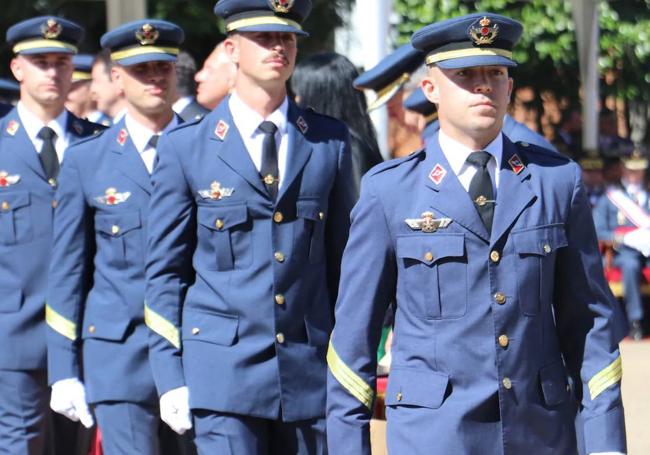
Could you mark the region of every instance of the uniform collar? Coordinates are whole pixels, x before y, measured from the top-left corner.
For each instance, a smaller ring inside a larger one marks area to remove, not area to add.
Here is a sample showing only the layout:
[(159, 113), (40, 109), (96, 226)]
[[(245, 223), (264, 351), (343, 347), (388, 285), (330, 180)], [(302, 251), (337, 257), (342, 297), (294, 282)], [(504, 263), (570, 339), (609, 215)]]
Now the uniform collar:
[(237, 93), (233, 92), (230, 97), (228, 102), (233, 120), (236, 126), (243, 138), (249, 137), (253, 137), (259, 132), (258, 128), (261, 123), (265, 120), (273, 122), (281, 135), (285, 134), (287, 129), (288, 99), (286, 96), (280, 106), (265, 119), (241, 100)]
[(191, 96), (180, 97), (172, 106), (172, 110), (176, 113), (179, 114), (193, 101), (193, 97)]
[[(440, 147), (454, 173), (458, 176), (465, 169), (467, 157), (473, 152), (476, 151), (447, 136), (441, 128), (439, 131), (439, 141)], [(503, 148), (503, 140), (502, 135), (500, 132), (494, 140), (487, 145), (483, 150), (491, 154), (496, 159), (496, 169), (500, 169), (501, 165), (502, 152)]]
[(42, 128), (46, 126), (50, 127), (56, 134), (58, 138), (64, 138), (67, 133), (68, 112), (65, 108), (57, 117), (46, 124), (29, 110), (20, 100), (17, 105), (17, 111), (20, 119), (30, 140), (34, 140)]
[[(124, 117), (125, 125), (128, 131), (130, 137), (138, 153), (142, 154), (146, 149), (152, 136), (156, 134), (154, 131), (142, 125), (134, 119), (127, 113)], [(178, 124), (178, 120), (176, 115), (173, 115), (172, 119), (163, 130), (160, 134), (167, 132)]]

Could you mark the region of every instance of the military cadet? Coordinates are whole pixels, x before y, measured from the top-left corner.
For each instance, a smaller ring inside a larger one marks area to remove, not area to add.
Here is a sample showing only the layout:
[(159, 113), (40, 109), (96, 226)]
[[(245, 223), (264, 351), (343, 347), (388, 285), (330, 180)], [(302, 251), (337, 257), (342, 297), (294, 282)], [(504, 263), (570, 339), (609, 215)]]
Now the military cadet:
[(88, 54), (78, 54), (73, 57), (73, 61), (74, 70), (72, 76), (72, 83), (71, 88), (68, 94), (66, 104), (66, 109), (78, 117), (83, 118), (88, 118), (88, 116), (93, 110), (93, 104), (90, 91), (91, 81), (91, 70), (94, 57)]
[(605, 189), (606, 183), (603, 172), (604, 168), (604, 161), (601, 157), (595, 156), (585, 156), (578, 161), (581, 168), (583, 184), (592, 209), (596, 207), (599, 201), (605, 193)]
[(306, 35), (300, 24), (311, 10), (311, 1), (223, 0), (216, 3), (215, 13), (224, 19), (228, 35), (224, 48), (238, 68), (234, 92), (200, 122), (179, 127), (161, 140), (150, 211), (156, 223), (149, 226), (145, 320), (151, 330), (150, 357), (160, 397), (161, 417), (179, 432), (189, 428), (192, 408), (198, 451), (203, 454), (326, 454), (325, 425), (326, 369), (325, 354), (338, 282), (340, 258), (345, 244), (354, 192), (347, 128), (337, 120), (300, 108), (287, 98), (285, 84), (294, 69), (297, 36)]
[(141, 20), (122, 25), (102, 36), (101, 45), (112, 53), (112, 77), (127, 102), (127, 112), (123, 119), (100, 135), (71, 147), (62, 170), (57, 196), (58, 204), (54, 225), (54, 241), (47, 308), (49, 361), (49, 378), (52, 385), (52, 408), (71, 418), (80, 418), (88, 413), (86, 401), (91, 404), (102, 433), (102, 443), (105, 454), (159, 454), (157, 435), (159, 423), (158, 399), (148, 359), (148, 330), (144, 323), (145, 257), (150, 195), (152, 190), (150, 175), (153, 169), (159, 136), (178, 124), (179, 118), (171, 111), (176, 81), (174, 63), (184, 36), (182, 29), (170, 22), (155, 20)]
[(193, 57), (187, 51), (181, 51), (178, 56), (176, 64), (176, 78), (177, 78), (175, 99), (172, 108), (184, 121), (197, 120), (209, 112), (209, 110), (201, 105), (195, 98), (196, 88), (196, 83), (194, 79), (196, 71), (196, 63)]
[(642, 268), (650, 265), (650, 193), (647, 189), (645, 179), (648, 162), (646, 157), (636, 155), (623, 160), (623, 169), (621, 183), (610, 185), (607, 189), (604, 196), (599, 199), (594, 209), (593, 215), (599, 239), (613, 245), (615, 253), (614, 258), (614, 265), (621, 268), (624, 293), (625, 308), (630, 327), (630, 338), (640, 341), (643, 337), (642, 323), (644, 318), (644, 308), (641, 292)]
[[(475, 13), (429, 25), (412, 35), (413, 46), (427, 53), (428, 75), (421, 83), (427, 98), (438, 105), (440, 131), (421, 152), (374, 167), (363, 180), (360, 200), (353, 211), (350, 236), (343, 259), (335, 325), (328, 354), (328, 444), (332, 454), (370, 455), (368, 423), (373, 409), (376, 353), (383, 313), (392, 296), (398, 296), (391, 368), (386, 394), (388, 452), (396, 454), (577, 454), (574, 397), (579, 398), (586, 453), (626, 452), (623, 408), (620, 395), (621, 361), (618, 344), (623, 334), (620, 311), (604, 280), (590, 209), (580, 181), (580, 167), (561, 155), (535, 146), (511, 142), (501, 131), (513, 83), (507, 69), (515, 65), (511, 50), (523, 31), (520, 23), (493, 13)], [(574, 388), (568, 386), (567, 377), (571, 377)]]
[(233, 89), (236, 76), (236, 66), (225, 53), (223, 41), (217, 45), (204, 62), (202, 68), (195, 74), (195, 81), (197, 84), (197, 91), (196, 100), (203, 106), (210, 110), (214, 109)]
[(13, 454), (41, 454), (44, 446), (44, 424), (49, 396), (46, 373), (46, 343), (44, 309), (46, 298), (47, 270), (50, 256), (53, 212), (56, 205), (55, 194), (59, 166), (67, 146), (96, 132), (97, 126), (77, 118), (63, 108), (70, 85), (73, 68), (71, 59), (83, 34), (83, 29), (77, 24), (60, 18), (48, 16), (34, 18), (15, 24), (7, 30), (6, 39), (15, 54), (10, 64), (13, 75), (20, 85), (20, 100), (15, 108), (0, 121), (0, 258), (0, 334), (8, 346), (0, 351), (0, 451)]

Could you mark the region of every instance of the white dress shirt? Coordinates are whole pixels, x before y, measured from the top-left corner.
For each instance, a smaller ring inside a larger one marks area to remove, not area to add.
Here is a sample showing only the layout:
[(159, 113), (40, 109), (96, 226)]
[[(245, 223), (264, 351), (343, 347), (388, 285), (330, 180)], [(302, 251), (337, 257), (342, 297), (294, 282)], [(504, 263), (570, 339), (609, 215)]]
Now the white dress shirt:
[(156, 156), (156, 150), (150, 143), (152, 136), (161, 134), (168, 131), (177, 125), (178, 121), (175, 114), (172, 119), (161, 133), (156, 133), (148, 128), (140, 124), (127, 113), (125, 116), (125, 125), (130, 137), (133, 142), (150, 175), (152, 173)]
[(43, 140), (37, 136), (41, 129), (46, 126), (51, 128), (56, 133), (56, 139), (54, 144), (59, 163), (63, 162), (64, 153), (68, 146), (70, 138), (66, 128), (68, 120), (68, 112), (64, 109), (60, 115), (46, 124), (31, 112), (27, 108), (20, 100), (17, 105), (17, 111), (21, 122), (30, 140), (33, 144), (37, 153), (41, 152), (43, 145)]
[[(466, 162), (469, 155), (475, 151), (460, 143), (446, 135), (441, 129), (439, 135), (439, 142), (441, 149), (454, 173), (458, 178), (462, 186), (468, 191), (472, 179), (477, 171), (476, 167)], [(483, 149), (493, 157), (488, 161), (487, 168), (493, 184), (494, 196), (496, 197), (499, 180), (499, 170), (501, 165), (503, 142), (502, 135), (500, 132), (496, 138)]]
[(175, 113), (180, 114), (192, 101), (192, 96), (186, 96), (180, 98), (172, 105), (172, 109)]
[(274, 123), (278, 129), (275, 135), (276, 145), (278, 154), (279, 188), (282, 187), (286, 168), (288, 149), (287, 118), (288, 108), (288, 100), (286, 97), (280, 106), (265, 119), (242, 101), (234, 91), (229, 98), (229, 106), (235, 125), (239, 131), (248, 152), (257, 170), (261, 171), (264, 133), (259, 130), (259, 125), (266, 120)]

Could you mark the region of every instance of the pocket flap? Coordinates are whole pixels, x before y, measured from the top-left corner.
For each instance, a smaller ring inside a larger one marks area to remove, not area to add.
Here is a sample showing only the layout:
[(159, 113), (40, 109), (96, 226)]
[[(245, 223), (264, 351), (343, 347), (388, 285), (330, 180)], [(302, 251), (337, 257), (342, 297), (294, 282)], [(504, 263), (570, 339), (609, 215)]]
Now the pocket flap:
[(297, 217), (302, 218), (313, 220), (320, 220), (319, 200), (298, 200), (296, 203), (296, 213)]
[(535, 228), (517, 232), (512, 232), (512, 235), (515, 251), (520, 254), (532, 254), (544, 256), (552, 253), (559, 249), (568, 245), (563, 223), (552, 225), (542, 226)]
[(406, 258), (428, 263), (433, 263), (443, 258), (456, 257), (463, 257), (465, 253), (464, 250), (464, 236), (461, 232), (460, 234), (433, 234), (425, 236), (413, 236), (397, 237), (396, 253), (399, 258)]
[(425, 407), (435, 409), (439, 408), (443, 402), (449, 381), (449, 377), (447, 374), (431, 371), (412, 369), (393, 368), (390, 373), (385, 398), (385, 404), (389, 406), (409, 405)]
[(14, 192), (0, 193), (0, 199), (1, 211), (9, 211), (26, 206), (30, 204), (30, 193), (26, 191), (21, 192)]
[(546, 404), (553, 406), (563, 402), (567, 397), (567, 378), (566, 371), (562, 363), (563, 362), (557, 362), (541, 368), (539, 373), (541, 386)]
[(183, 314), (183, 321), (182, 336), (183, 340), (200, 341), (219, 345), (228, 346), (232, 345), (235, 341), (238, 329), (239, 320), (238, 316), (229, 314), (198, 311), (191, 311)]
[(214, 207), (198, 206), (197, 218), (199, 223), (209, 229), (218, 231), (230, 229), (232, 227), (245, 223), (248, 219), (248, 212), (246, 204), (239, 204), (235, 205)]
[(84, 316), (82, 339), (101, 339), (115, 341), (122, 341), (130, 324), (129, 317), (123, 317), (116, 319), (117, 314), (113, 313), (110, 317), (95, 314), (91, 311)]
[(130, 231), (141, 227), (141, 221), (139, 212), (126, 212), (128, 213), (105, 214), (98, 214), (95, 218), (95, 226), (96, 230), (117, 237), (122, 235)]

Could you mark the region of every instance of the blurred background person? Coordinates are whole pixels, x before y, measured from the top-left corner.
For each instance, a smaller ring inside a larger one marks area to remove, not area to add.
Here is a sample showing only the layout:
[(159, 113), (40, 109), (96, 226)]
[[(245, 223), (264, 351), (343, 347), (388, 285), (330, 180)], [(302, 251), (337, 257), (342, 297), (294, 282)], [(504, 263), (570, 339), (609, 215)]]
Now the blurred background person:
[(89, 116), (89, 120), (98, 123), (108, 126), (121, 120), (126, 112), (126, 102), (123, 94), (113, 81), (111, 74), (112, 64), (110, 52), (106, 50), (103, 50), (97, 54), (93, 63), (91, 73), (92, 77), (91, 88), (91, 95), (92, 99), (96, 104), (97, 111)]
[(92, 79), (91, 70), (94, 57), (88, 54), (76, 54), (72, 59), (74, 69), (72, 76), (72, 84), (66, 100), (65, 107), (76, 116), (80, 118), (87, 118), (95, 109), (95, 103), (92, 101), (90, 88)]
[(335, 53), (321, 53), (310, 56), (297, 64), (291, 81), (291, 89), (294, 94), (296, 103), (303, 108), (311, 108), (320, 113), (328, 115), (344, 122), (349, 127), (354, 181), (357, 197), (361, 178), (370, 168), (383, 161), (376, 139), (376, 134), (370, 118), (367, 112), (367, 105), (364, 94), (353, 87), (353, 80), (359, 76), (359, 72), (351, 61), (342, 55)]
[(439, 130), (439, 123), (437, 120), (437, 109), (434, 103), (431, 103), (426, 97), (422, 89), (418, 87), (408, 96), (406, 98), (403, 103), (404, 108), (413, 115), (417, 115), (417, 127), (421, 134), (423, 146), (426, 143), (427, 139), (431, 137), (435, 132)]
[(176, 66), (176, 92), (174, 102), (172, 109), (177, 114), (185, 121), (190, 121), (197, 120), (203, 117), (209, 110), (198, 103), (195, 97), (196, 89), (195, 75), (196, 73), (196, 63), (193, 57), (187, 51), (181, 51), (177, 57)]
[(20, 97), (20, 86), (15, 80), (7, 78), (0, 78), (0, 103), (11, 105), (15, 105)]
[(230, 61), (224, 50), (224, 45), (221, 41), (206, 59), (200, 71), (196, 72), (195, 79), (197, 85), (196, 94), (196, 98), (199, 103), (207, 109), (212, 110), (233, 90), (236, 76), (236, 67), (234, 63)]
[(414, 83), (406, 86), (412, 75), (424, 62), (424, 55), (409, 44), (400, 47), (384, 58), (376, 65), (355, 79), (354, 86), (358, 89), (375, 91), (376, 97), (370, 104), (368, 110), (371, 111), (385, 104), (387, 108), (389, 121), (388, 126), (388, 148), (392, 157), (404, 156), (418, 149), (421, 145), (420, 133), (413, 121), (409, 122), (402, 104), (405, 98), (417, 85), (419, 78), (415, 77)]
[(596, 207), (600, 199), (604, 194), (606, 184), (603, 173), (603, 168), (604, 166), (603, 159), (599, 157), (583, 157), (578, 162), (581, 168), (581, 174), (584, 187), (592, 209)]

